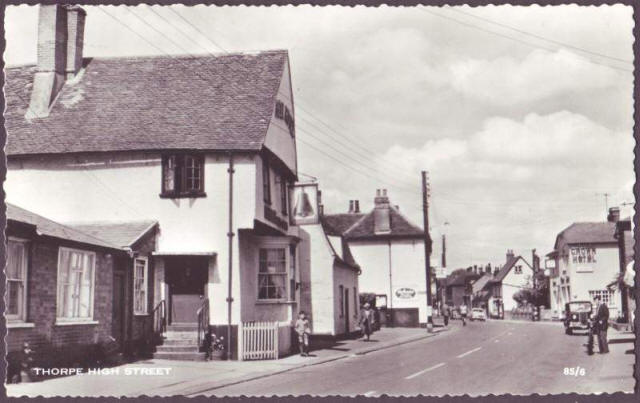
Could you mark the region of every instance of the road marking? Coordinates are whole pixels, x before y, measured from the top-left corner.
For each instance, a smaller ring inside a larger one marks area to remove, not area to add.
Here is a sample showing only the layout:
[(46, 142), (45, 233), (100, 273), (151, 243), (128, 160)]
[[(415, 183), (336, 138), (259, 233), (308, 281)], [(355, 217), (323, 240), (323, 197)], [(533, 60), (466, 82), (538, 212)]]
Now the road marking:
[(427, 372), (431, 371), (445, 365), (445, 363), (440, 363), (431, 367), (418, 372), (406, 377), (405, 379), (412, 379)]
[(476, 348), (471, 350), (457, 356), (457, 358), (461, 358), (465, 356), (473, 353), (481, 349), (483, 347), (478, 347)]
[(367, 392), (363, 395), (366, 397), (370, 397), (372, 396), (377, 392), (374, 390)]

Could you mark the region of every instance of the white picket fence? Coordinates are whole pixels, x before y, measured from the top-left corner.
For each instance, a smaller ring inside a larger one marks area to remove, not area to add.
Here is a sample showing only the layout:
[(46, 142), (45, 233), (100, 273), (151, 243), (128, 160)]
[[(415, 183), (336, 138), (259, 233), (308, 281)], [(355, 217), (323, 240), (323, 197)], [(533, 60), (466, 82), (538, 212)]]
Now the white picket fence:
[(239, 360), (277, 359), (279, 354), (279, 348), (278, 339), (279, 327), (278, 322), (242, 322), (239, 327)]

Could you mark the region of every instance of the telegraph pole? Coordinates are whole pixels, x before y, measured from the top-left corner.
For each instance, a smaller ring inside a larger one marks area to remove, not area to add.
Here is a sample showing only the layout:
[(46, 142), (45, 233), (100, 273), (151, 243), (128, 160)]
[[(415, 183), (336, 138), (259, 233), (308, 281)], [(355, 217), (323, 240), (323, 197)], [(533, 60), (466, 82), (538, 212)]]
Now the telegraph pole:
[(427, 175), (427, 171), (422, 171), (422, 183), (423, 205), (423, 214), (425, 238), (425, 258), (426, 280), (427, 313), (427, 331), (432, 333), (433, 329), (432, 306), (431, 283), (431, 269), (430, 262), (432, 242), (429, 232), (429, 220), (428, 216), (429, 200), (429, 188)]

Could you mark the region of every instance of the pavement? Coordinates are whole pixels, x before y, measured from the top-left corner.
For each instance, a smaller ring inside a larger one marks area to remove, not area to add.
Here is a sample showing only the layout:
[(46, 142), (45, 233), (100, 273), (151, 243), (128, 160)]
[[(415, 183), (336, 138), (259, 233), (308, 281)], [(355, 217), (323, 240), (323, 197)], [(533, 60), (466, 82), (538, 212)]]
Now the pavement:
[(309, 358), (294, 355), (276, 360), (252, 361), (218, 361), (198, 362), (151, 359), (105, 369), (99, 373), (85, 374), (50, 379), (40, 382), (5, 385), (7, 389), (7, 396), (15, 397), (24, 396), (32, 397), (41, 396), (48, 397), (61, 395), (79, 397), (102, 396), (157, 396), (190, 395), (261, 379), (291, 371), (332, 362), (354, 356), (359, 356), (433, 337), (448, 329), (437, 326), (432, 334), (421, 328), (384, 328), (374, 333), (369, 341), (358, 339), (341, 340), (326, 348), (312, 351)]

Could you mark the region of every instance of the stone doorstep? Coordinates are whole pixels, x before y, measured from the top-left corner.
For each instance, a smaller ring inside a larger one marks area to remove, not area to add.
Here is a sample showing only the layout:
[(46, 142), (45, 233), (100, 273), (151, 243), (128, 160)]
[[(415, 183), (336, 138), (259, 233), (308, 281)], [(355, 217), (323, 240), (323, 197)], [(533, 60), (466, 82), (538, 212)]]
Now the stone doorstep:
[[(263, 371), (253, 372), (243, 376), (225, 379), (212, 383), (209, 379), (205, 382), (197, 382), (188, 386), (184, 385), (169, 385), (165, 392), (158, 392), (162, 387), (156, 389), (160, 396), (175, 396), (173, 395), (188, 396), (197, 395), (203, 392), (212, 390), (271, 376), (291, 371), (300, 368), (322, 364), (343, 359), (353, 355), (362, 355), (428, 338), (449, 330), (448, 328), (440, 328), (431, 333), (425, 333), (418, 335), (405, 337), (401, 339), (384, 342), (374, 346), (362, 348), (340, 354), (340, 353), (326, 357), (311, 358), (308, 362), (293, 364), (287, 364), (281, 361), (279, 365), (287, 365), (287, 367), (269, 371)], [(131, 393), (129, 396), (138, 396)], [(278, 361), (272, 362), (277, 365)]]

